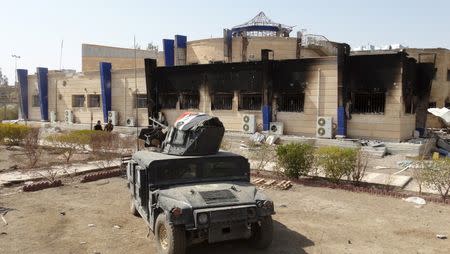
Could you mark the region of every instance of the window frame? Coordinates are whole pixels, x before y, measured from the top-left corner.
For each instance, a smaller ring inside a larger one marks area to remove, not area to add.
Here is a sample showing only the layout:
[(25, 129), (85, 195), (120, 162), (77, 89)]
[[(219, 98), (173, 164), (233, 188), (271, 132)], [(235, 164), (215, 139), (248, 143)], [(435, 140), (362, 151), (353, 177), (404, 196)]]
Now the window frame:
[[(101, 96), (98, 94), (88, 94), (87, 97), (87, 104), (88, 108), (100, 108), (101, 106)], [(94, 106), (91, 104), (91, 100), (93, 96), (98, 97), (98, 106)]]
[[(277, 111), (279, 112), (283, 112), (300, 113), (304, 112), (305, 100), (305, 93), (303, 92), (300, 92), (296, 93), (283, 93), (278, 96), (277, 103)], [(292, 109), (287, 107), (286, 104), (285, 100), (288, 100), (292, 98), (294, 98), (299, 100), (298, 102), (298, 106), (295, 107), (298, 109)]]
[[(241, 110), (246, 111), (244, 110), (251, 111), (261, 111), (263, 106), (263, 94), (259, 92), (242, 92), (239, 94), (238, 109), (239, 110)], [(259, 108), (255, 107), (247, 107), (245, 108), (243, 107), (247, 105), (244, 105), (244, 97), (248, 96), (251, 96), (256, 98), (257, 95), (260, 99)]]
[[(73, 94), (72, 97), (72, 107), (75, 108), (81, 108), (85, 107), (86, 103), (86, 97), (85, 95), (77, 94)], [(75, 97), (76, 99), (77, 97), (80, 98), (82, 97), (83, 98), (82, 102), (82, 106), (80, 106), (74, 102), (76, 102), (76, 101)]]
[(36, 95), (32, 95), (32, 101), (31, 106), (34, 107), (40, 107), (40, 105), (39, 94), (34, 94)]
[[(182, 92), (181, 91), (179, 101), (181, 111), (182, 110), (195, 109), (199, 109), (200, 107), (200, 95), (198, 91), (184, 91), (186, 92)], [(185, 98), (189, 96), (196, 97), (196, 98), (191, 99), (195, 102), (185, 102), (188, 100)], [(195, 104), (197, 105), (195, 106), (191, 106)]]
[[(231, 93), (221, 92), (219, 93), (215, 93), (212, 95), (211, 106), (211, 110), (233, 110), (233, 107), (234, 93)], [(217, 104), (218, 99), (221, 99), (223, 103), (219, 104)], [(230, 99), (229, 103), (225, 103), (224, 101)], [(217, 98), (218, 96), (222, 98)], [(221, 105), (220, 106), (220, 107), (217, 106)]]
[[(161, 93), (158, 95), (159, 105), (160, 109), (175, 109), (177, 108), (177, 104), (179, 100), (179, 96), (178, 93), (174, 92), (171, 92), (167, 93)], [(168, 100), (172, 95), (174, 100), (174, 97), (176, 100), (173, 106), (170, 103), (173, 103), (171, 100)], [(168, 101), (171, 102), (169, 103), (168, 103)]]
[[(352, 92), (351, 99), (352, 97), (352, 113), (355, 114), (380, 114), (384, 115), (386, 110), (386, 98), (387, 100), (386, 92), (382, 91), (354, 91), (356, 92)], [(365, 106), (368, 108), (361, 110), (357, 110), (357, 106), (362, 106), (363, 102), (368, 102), (366, 103), (372, 102), (372, 105), (374, 100), (377, 100), (375, 99), (380, 99), (383, 101), (383, 105), (378, 106), (383, 110), (378, 111), (374, 109), (378, 107), (367, 105)], [(381, 96), (381, 98), (375, 98), (376, 94), (377, 95)], [(362, 98), (357, 98), (357, 96), (365, 96)], [(373, 110), (368, 110), (368, 109), (372, 109)], [(357, 105), (360, 104), (362, 105)]]
[[(147, 109), (148, 107), (148, 105), (147, 94), (134, 94), (133, 100), (134, 98), (133, 108), (139, 108), (137, 109), (143, 108)], [(142, 103), (143, 100), (144, 102), (144, 104), (140, 104)]]

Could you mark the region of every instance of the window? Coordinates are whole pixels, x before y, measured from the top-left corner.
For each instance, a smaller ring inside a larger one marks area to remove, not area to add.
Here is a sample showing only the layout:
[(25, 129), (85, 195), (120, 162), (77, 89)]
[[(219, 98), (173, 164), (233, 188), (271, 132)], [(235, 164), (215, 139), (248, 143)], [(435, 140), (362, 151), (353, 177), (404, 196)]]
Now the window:
[(447, 72), (447, 81), (450, 81), (450, 69), (448, 69)]
[(303, 112), (304, 110), (304, 99), (305, 97), (304, 93), (300, 93), (296, 94), (282, 94), (278, 99), (278, 111), (285, 112)]
[(240, 95), (239, 105), (239, 109), (244, 110), (261, 110), (262, 104), (262, 95), (259, 93), (244, 93)]
[(134, 108), (147, 108), (148, 105), (147, 100), (147, 95), (145, 94), (136, 94), (134, 98)]
[(198, 92), (184, 92), (186, 93), (182, 93), (180, 103), (180, 109), (195, 109), (199, 108), (200, 97)]
[(365, 93), (354, 93), (353, 96), (352, 100), (353, 104), (353, 112), (356, 113), (371, 113), (380, 114), (384, 113), (385, 109), (385, 97), (386, 97), (384, 92), (369, 92)]
[(175, 93), (164, 93), (159, 95), (159, 103), (161, 108), (164, 109), (176, 109), (176, 105), (178, 101), (178, 95)]
[(40, 95), (33, 95), (32, 98), (32, 107), (40, 107), (39, 96)]
[(405, 102), (405, 113), (410, 114), (416, 113), (416, 108), (415, 97), (411, 95), (406, 95), (404, 100)]
[(88, 107), (94, 108), (95, 107), (100, 107), (100, 95), (95, 95), (96, 94), (92, 95), (88, 95)]
[(72, 95), (72, 107), (84, 107), (85, 97), (84, 95)]
[(428, 108), (436, 108), (437, 106), (436, 102), (429, 102)]
[(211, 99), (212, 99), (211, 105), (211, 109), (214, 110), (232, 110), (233, 100), (233, 94), (229, 93), (217, 93), (219, 94), (214, 94)]

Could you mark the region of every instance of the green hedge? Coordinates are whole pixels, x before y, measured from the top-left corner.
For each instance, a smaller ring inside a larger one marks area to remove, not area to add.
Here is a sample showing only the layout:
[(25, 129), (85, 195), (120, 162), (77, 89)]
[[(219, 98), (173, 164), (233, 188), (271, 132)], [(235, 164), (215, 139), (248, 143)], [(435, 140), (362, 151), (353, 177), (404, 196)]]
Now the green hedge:
[(303, 175), (307, 175), (310, 171), (314, 161), (314, 149), (311, 145), (302, 143), (291, 143), (279, 146), (278, 146), (276, 151), (278, 160), (278, 164), (284, 169), (284, 173), (287, 177), (292, 178), (297, 178)]
[(27, 126), (18, 124), (2, 123), (0, 123), (0, 143), (3, 144), (10, 146), (16, 145), (20, 145), (24, 140), (28, 133), (30, 132), (31, 128)]
[(347, 176), (349, 179), (355, 168), (356, 164), (358, 151), (356, 149), (331, 146), (329, 147), (322, 147), (316, 150), (316, 160), (317, 166), (321, 167), (324, 170), (325, 176), (334, 182), (338, 182), (342, 177)]

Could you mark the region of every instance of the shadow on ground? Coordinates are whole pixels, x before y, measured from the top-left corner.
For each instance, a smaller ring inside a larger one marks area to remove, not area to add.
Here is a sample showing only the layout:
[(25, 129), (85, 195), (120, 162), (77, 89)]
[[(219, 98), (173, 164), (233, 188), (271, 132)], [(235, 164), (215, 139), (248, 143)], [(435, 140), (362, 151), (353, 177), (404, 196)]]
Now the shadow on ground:
[(208, 254), (212, 253), (217, 254), (227, 254), (231, 253), (236, 254), (252, 254), (250, 253), (261, 254), (270, 253), (297, 254), (306, 253), (303, 248), (314, 245), (314, 242), (301, 234), (288, 228), (283, 224), (274, 220), (274, 236), (272, 244), (267, 250), (255, 250), (244, 240), (234, 241), (212, 244), (205, 244), (195, 245), (188, 249), (187, 254)]

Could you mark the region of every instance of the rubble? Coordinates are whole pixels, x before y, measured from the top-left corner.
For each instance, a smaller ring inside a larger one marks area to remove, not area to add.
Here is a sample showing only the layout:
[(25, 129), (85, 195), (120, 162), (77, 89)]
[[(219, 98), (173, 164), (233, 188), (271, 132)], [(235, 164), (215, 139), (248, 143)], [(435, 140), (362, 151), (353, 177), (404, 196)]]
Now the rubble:
[(438, 234), (435, 236), (439, 239), (447, 239), (447, 235), (439, 234)]
[(413, 203), (420, 206), (426, 204), (426, 202), (423, 198), (417, 197), (410, 197), (406, 198), (403, 198), (404, 201), (408, 202)]

